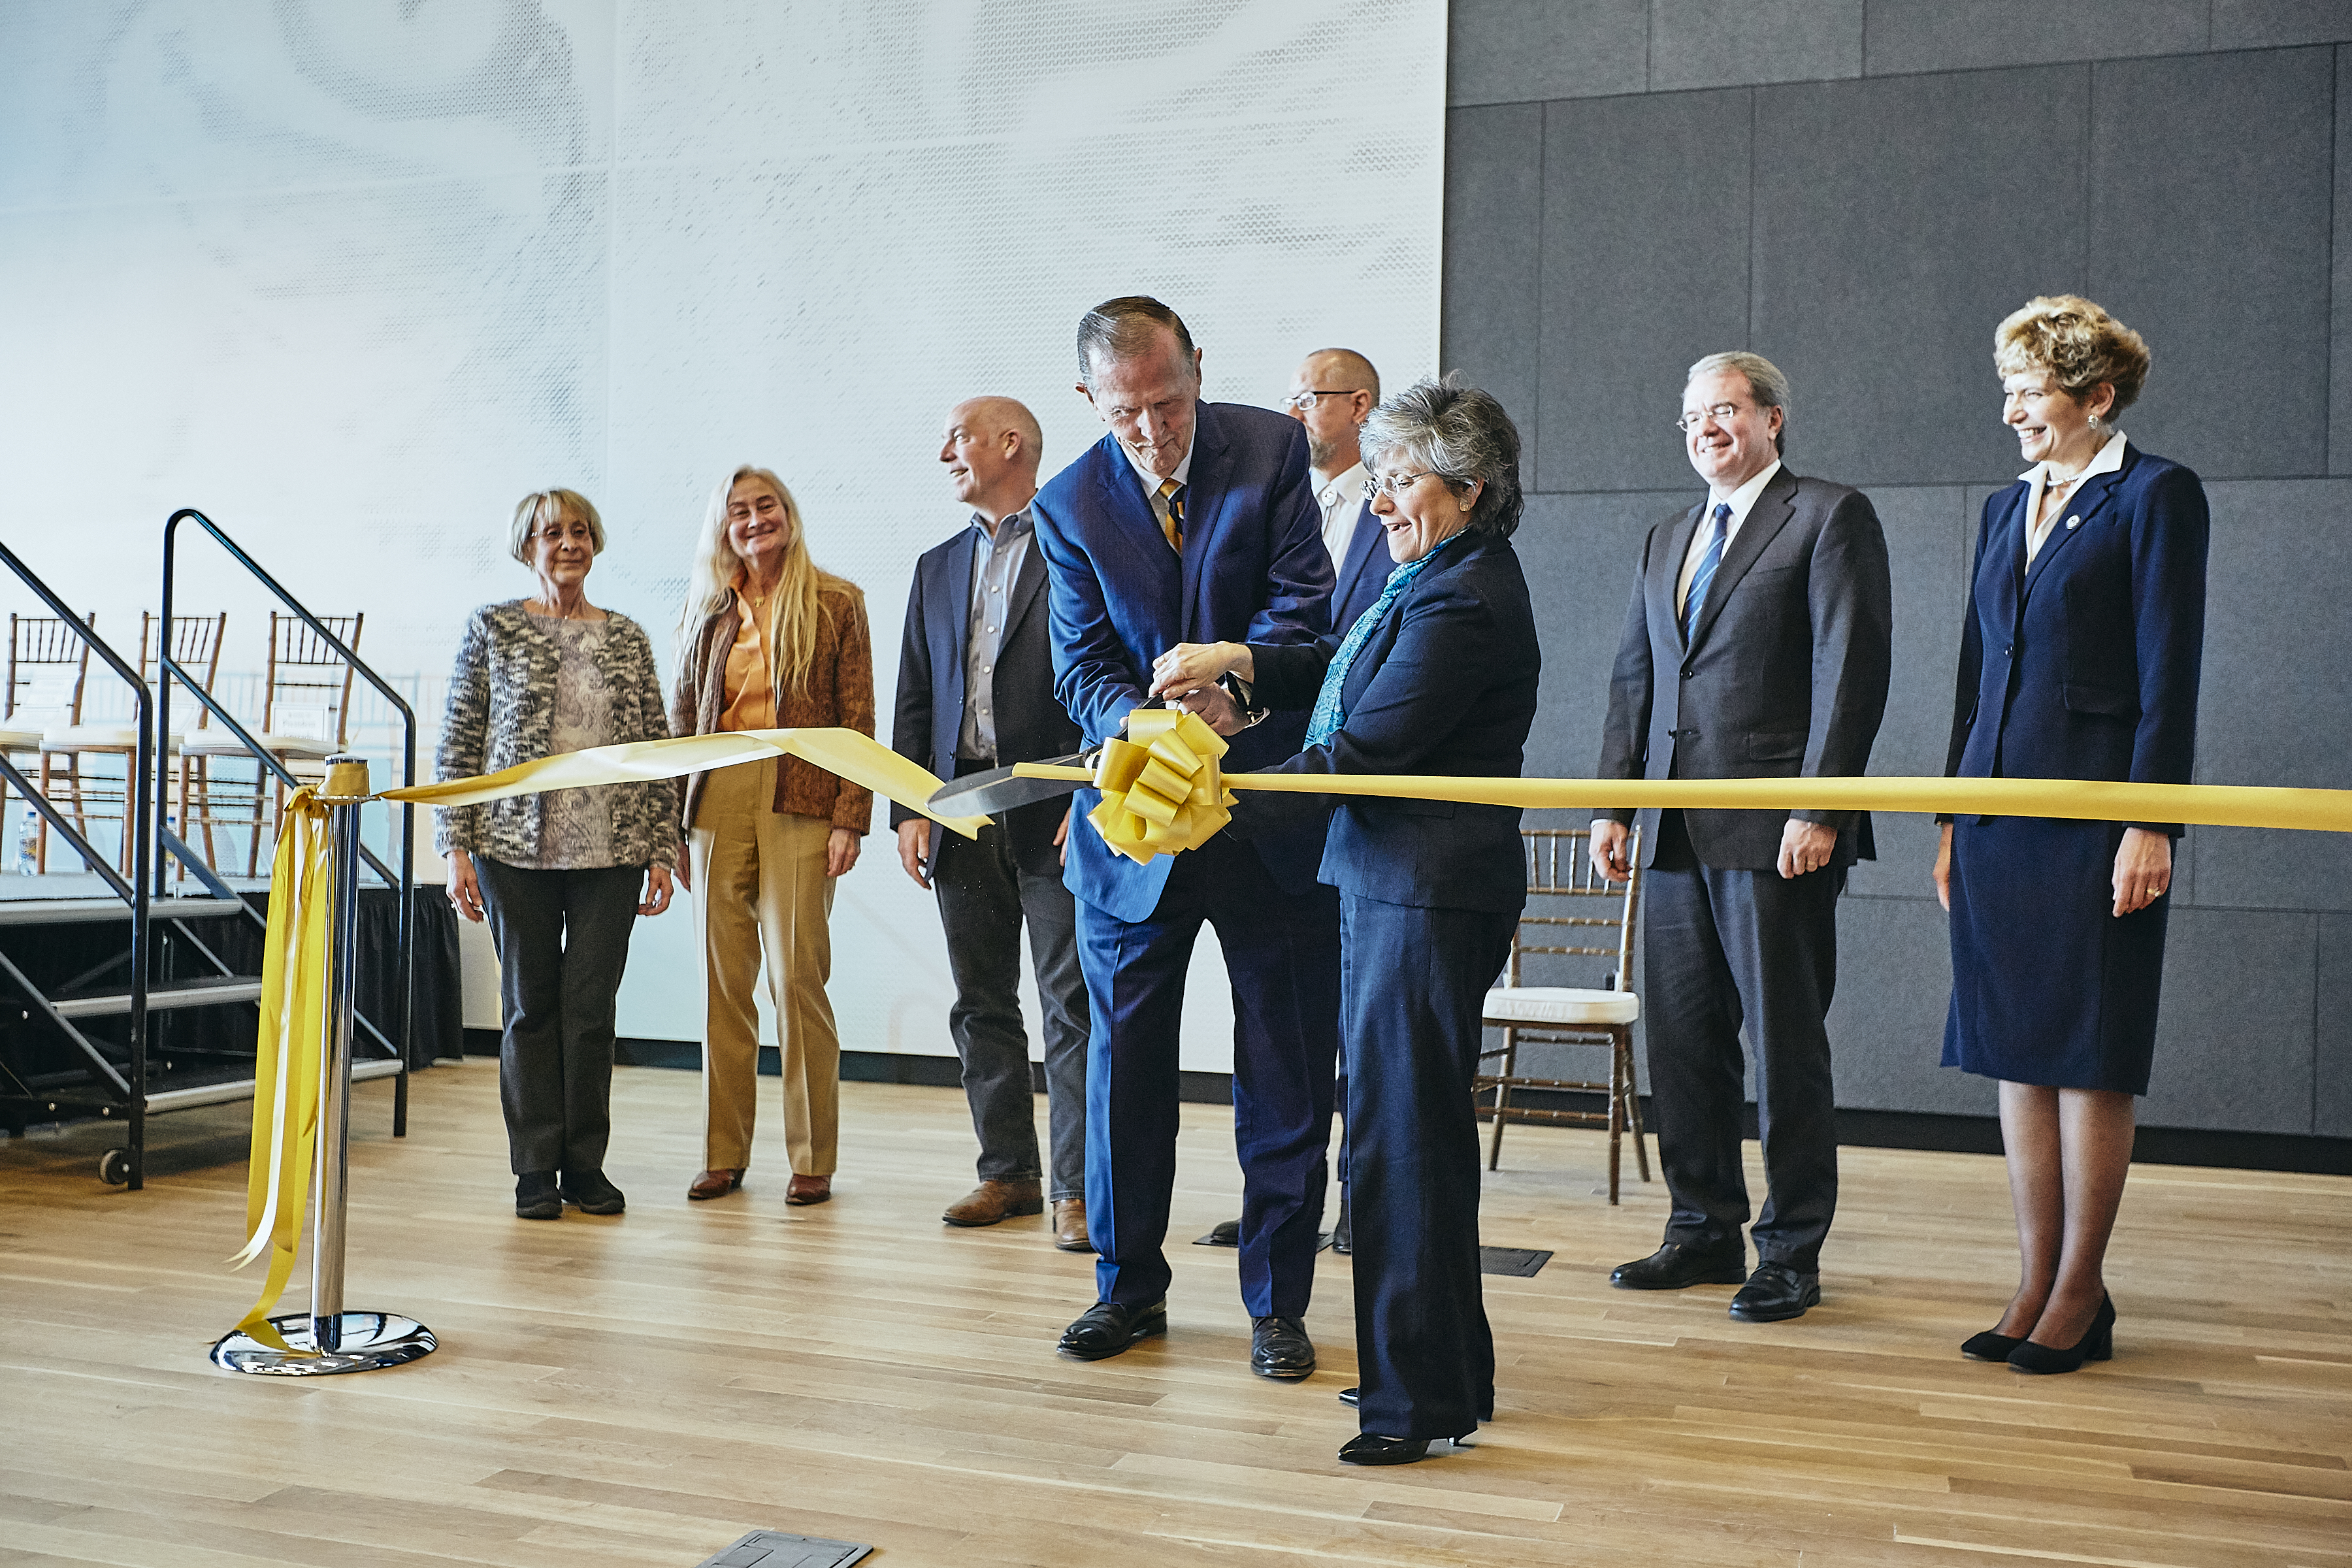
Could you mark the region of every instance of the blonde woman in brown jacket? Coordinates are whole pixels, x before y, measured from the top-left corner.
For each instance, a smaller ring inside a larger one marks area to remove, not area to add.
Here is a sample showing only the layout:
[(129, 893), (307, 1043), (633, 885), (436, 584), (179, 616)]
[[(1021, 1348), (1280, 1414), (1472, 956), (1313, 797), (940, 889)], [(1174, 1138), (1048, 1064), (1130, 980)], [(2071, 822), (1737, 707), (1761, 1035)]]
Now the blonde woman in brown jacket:
[[(839, 1039), (825, 987), (830, 967), (829, 915), (836, 879), (854, 866), (871, 820), (871, 793), (794, 757), (694, 773), (682, 784), (680, 818), (688, 835), (679, 875), (698, 896), (705, 981), (705, 1168), (688, 1187), (690, 1199), (719, 1198), (739, 1188), (749, 1163), (755, 1115), (758, 1039), (754, 991), (763, 962), (780, 1034), (786, 1137), (793, 1172), (785, 1201), (797, 1205), (826, 1202), (836, 1161)], [(874, 734), (875, 703), (869, 633), (861, 590), (814, 565), (792, 493), (770, 469), (741, 466), (714, 490), (699, 540), (682, 619), (670, 726), (679, 735), (793, 727), (845, 727)]]

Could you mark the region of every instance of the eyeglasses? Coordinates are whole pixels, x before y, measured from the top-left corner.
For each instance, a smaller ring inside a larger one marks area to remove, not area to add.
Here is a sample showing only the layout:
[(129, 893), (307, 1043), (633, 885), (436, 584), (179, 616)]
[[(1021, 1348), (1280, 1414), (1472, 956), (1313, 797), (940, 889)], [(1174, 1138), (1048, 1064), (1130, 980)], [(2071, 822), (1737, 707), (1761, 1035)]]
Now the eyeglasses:
[(1719, 424), (1727, 423), (1745, 410), (1747, 405), (1727, 402), (1708, 406), (1699, 415), (1685, 415), (1675, 421), (1675, 427), (1686, 434), (1691, 432), (1710, 418)]
[(1371, 500), (1384, 489), (1392, 498), (1403, 495), (1421, 477), (1445, 477), (1433, 470), (1423, 470), (1414, 473), (1380, 477), (1368, 477), (1361, 487), (1364, 500)]
[(1320, 397), (1329, 395), (1352, 395), (1357, 389), (1337, 389), (1333, 390), (1309, 390), (1292, 395), (1282, 399), (1278, 406), (1301, 412), (1311, 410)]

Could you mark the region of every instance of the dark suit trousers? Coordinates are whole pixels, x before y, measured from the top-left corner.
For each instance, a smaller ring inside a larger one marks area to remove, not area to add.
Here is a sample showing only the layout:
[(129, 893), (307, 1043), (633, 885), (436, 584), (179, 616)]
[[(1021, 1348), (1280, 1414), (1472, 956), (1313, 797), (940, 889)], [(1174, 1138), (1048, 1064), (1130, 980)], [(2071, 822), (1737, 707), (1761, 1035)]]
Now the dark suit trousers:
[(1481, 1170), (1471, 1086), (1481, 1040), (1482, 1003), (1508, 957), (1515, 915), (1400, 906), (1343, 896), (1343, 1034), (1350, 1068), (1347, 1124), (1361, 1431), (1402, 1437), (1450, 1438), (1469, 1433), (1493, 1411), (1494, 1343), (1483, 1304), (1478, 1232)]
[(1835, 907), (1845, 872), (1831, 868), (1786, 880), (1775, 870), (1717, 869), (1696, 861), (1676, 812), (1663, 814), (1657, 857), (1643, 879), (1647, 1062), (1663, 1169), (1672, 1201), (1668, 1242), (1736, 1244), (1751, 1211), (1740, 1158), (1745, 1094), (1740, 1032), (1744, 1023), (1756, 1061), (1758, 1114), (1769, 1193), (1752, 1234), (1759, 1258), (1812, 1273), (1835, 1208), (1837, 1178), (1834, 1096), (1825, 1018), (1835, 984)]
[(977, 1173), (982, 1181), (1039, 1180), (1041, 1173), (1030, 1063), (1018, 993), (1022, 928), (1025, 921), (1040, 1002), (1051, 1159), (1049, 1196), (1055, 1200), (1084, 1197), (1086, 1163), (1086, 1076), (1088, 1007), (1076, 951), (1075, 900), (1057, 873), (1044, 875), (1021, 871), (1001, 820), (974, 841), (942, 831), (932, 874), (957, 994), (948, 1018), (980, 1147)]
[(568, 1175), (601, 1169), (607, 1147), (617, 996), (646, 870), (640, 867), (553, 871), (514, 868), (480, 855), (474, 861), (501, 972), (500, 1094), (514, 1173), (562, 1171)]
[(1151, 919), (1129, 923), (1078, 900), (1079, 942), (1093, 1021), (1087, 1068), (1087, 1196), (1090, 1236), (1098, 1249), (1098, 1298), (1135, 1307), (1160, 1300), (1172, 1277), (1164, 1251), (1176, 1162), (1181, 1005), (1192, 952), (1202, 923), (1215, 927), (1231, 980), (1235, 1016), (1234, 1096), (1235, 1142), (1244, 1181), (1239, 1268), (1242, 1300), (1251, 1315), (1303, 1315), (1308, 1304), (1325, 1193), (1339, 1021), (1339, 940), (1327, 893), (1285, 894), (1248, 844), (1224, 833), (1176, 858)]

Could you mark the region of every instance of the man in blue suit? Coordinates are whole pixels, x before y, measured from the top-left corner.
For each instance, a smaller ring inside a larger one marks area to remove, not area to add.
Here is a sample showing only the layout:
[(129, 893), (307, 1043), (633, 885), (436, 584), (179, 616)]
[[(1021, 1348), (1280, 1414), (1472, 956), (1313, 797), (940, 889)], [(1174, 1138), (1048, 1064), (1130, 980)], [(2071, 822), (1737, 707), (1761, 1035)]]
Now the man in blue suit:
[(1361, 460), (1360, 429), (1381, 397), (1378, 371), (1364, 355), (1347, 349), (1321, 349), (1307, 355), (1296, 371), (1282, 406), (1305, 427), (1308, 441), (1310, 471), (1324, 542), (1335, 573), (1330, 621), (1332, 637), (1341, 637), (1379, 596), (1392, 565), (1384, 545), (1384, 533), (1364, 492), (1367, 475)]
[[(1090, 999), (1087, 1210), (1097, 1262), (1097, 1301), (1062, 1335), (1063, 1354), (1101, 1360), (1166, 1329), (1167, 1234), (1178, 1130), (1180, 1021), (1185, 974), (1202, 922), (1215, 926), (1231, 979), (1235, 1021), (1234, 1092), (1237, 1151), (1244, 1179), (1239, 1285), (1254, 1325), (1251, 1367), (1262, 1376), (1297, 1380), (1313, 1372), (1316, 1353), (1304, 1328), (1325, 1188), (1339, 1017), (1339, 935), (1316, 878), (1323, 837), (1319, 823), (1248, 836), (1228, 828), (1199, 849), (1139, 865), (1111, 850), (1089, 826), (1073, 823), (1066, 878), (1077, 900), (1080, 955)], [(1147, 705), (1154, 658), (1181, 643), (1305, 644), (1327, 637), (1332, 574), (1308, 480), (1307, 442), (1297, 423), (1269, 410), (1200, 402), (1200, 353), (1178, 314), (1155, 300), (1130, 296), (1097, 305), (1078, 325), (1080, 386), (1110, 432), (1044, 487), (1034, 504), (1037, 542), (1046, 560), (1057, 694), (1091, 744), (1118, 733), (1130, 710)], [(1254, 710), (1243, 688), (1240, 706), (1258, 721), (1232, 735), (1227, 769), (1263, 767), (1299, 750), (1307, 714)], [(1099, 800), (1085, 789), (1074, 807), (1083, 817)]]

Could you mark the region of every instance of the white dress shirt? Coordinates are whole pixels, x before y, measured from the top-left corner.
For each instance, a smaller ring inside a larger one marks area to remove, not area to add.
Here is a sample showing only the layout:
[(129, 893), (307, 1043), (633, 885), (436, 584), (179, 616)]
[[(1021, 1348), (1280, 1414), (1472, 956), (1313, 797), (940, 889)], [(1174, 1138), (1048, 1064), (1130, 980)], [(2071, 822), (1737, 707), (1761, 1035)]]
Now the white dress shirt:
[(1350, 543), (1363, 502), (1362, 487), (1368, 474), (1360, 460), (1317, 489), (1316, 495), (1321, 512), (1321, 536), (1337, 571)]
[[(2062, 509), (2051, 507), (2047, 516), (2042, 515), (2045, 494), (2052, 482), (2048, 463), (2038, 463), (2018, 477), (2030, 486), (2026, 516), (2029, 520), (2024, 546), (2026, 564), (2030, 566), (2052, 532)], [(2120, 471), (2127, 437), (2116, 429), (2078, 477), (2084, 481), (2094, 475)], [(2080, 524), (2079, 513), (2066, 518), (2069, 529)]]
[(1731, 510), (1725, 527), (1723, 552), (1727, 554), (1730, 544), (1759, 496), (1782, 466), (1778, 458), (1727, 497), (1711, 489), (1699, 526), (1694, 531), (1677, 581), (1675, 601), (1677, 616), (1683, 615), (1691, 583), (1703, 558), (1711, 530), (1709, 520), (1717, 505), (1727, 502)]
[[(1165, 480), (1163, 477), (1152, 472), (1132, 449), (1114, 437), (1115, 442), (1139, 477), (1154, 517), (1164, 535), (1168, 532), (1169, 501), (1159, 491)], [(1189, 475), (1194, 443), (1188, 442), (1186, 450), (1172, 472), (1165, 479), (1172, 479), (1177, 484), (1189, 487)], [(1197, 424), (1193, 433), (1195, 443), (1197, 439)]]

